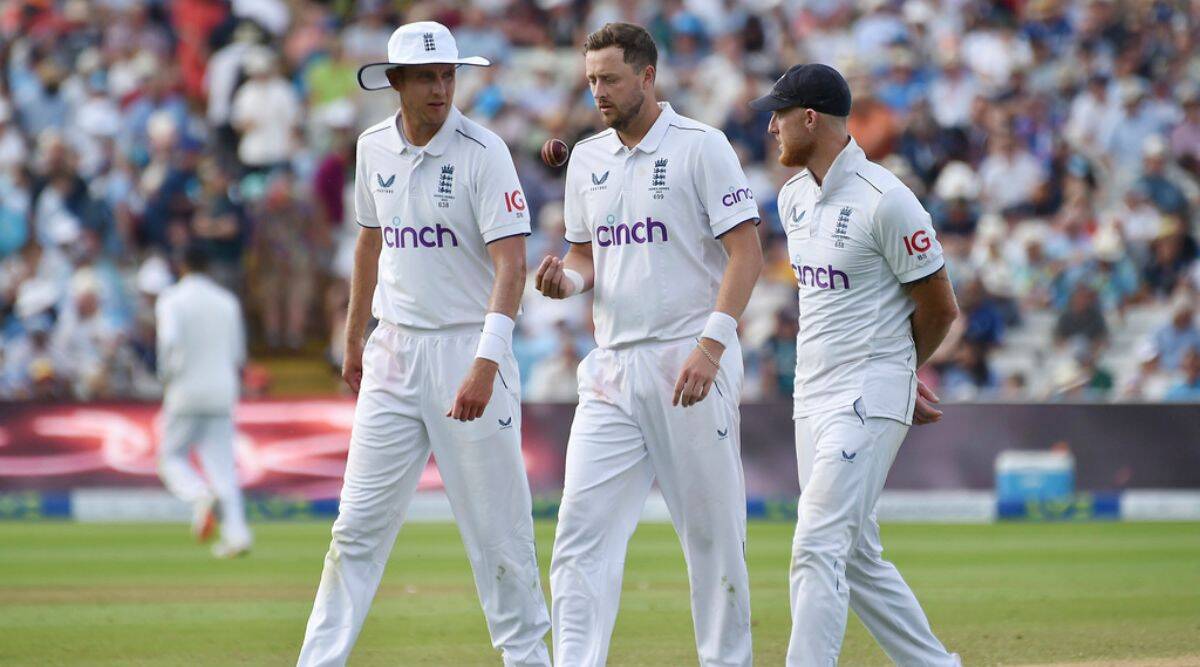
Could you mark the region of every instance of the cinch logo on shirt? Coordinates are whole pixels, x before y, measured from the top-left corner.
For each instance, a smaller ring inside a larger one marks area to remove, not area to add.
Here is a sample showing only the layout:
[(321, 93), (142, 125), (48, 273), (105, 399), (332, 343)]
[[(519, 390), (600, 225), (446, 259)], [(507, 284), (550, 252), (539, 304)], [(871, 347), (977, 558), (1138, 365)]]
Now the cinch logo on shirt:
[(749, 188), (741, 188), (736, 190), (732, 190), (722, 198), (722, 202), (725, 207), (729, 207), (744, 200), (748, 199), (753, 200), (754, 196), (752, 192)]
[(431, 248), (435, 247), (440, 248), (447, 246), (458, 247), (459, 243), (452, 230), (439, 224), (417, 228), (413, 227), (399, 227), (399, 220), (395, 218), (394, 223), (398, 226), (388, 226), (383, 229), (383, 237), (385, 245), (390, 248), (403, 248), (414, 247)]
[(613, 224), (614, 216), (609, 216), (608, 225), (600, 225), (596, 227), (595, 235), (598, 245), (604, 247), (634, 244), (655, 243), (654, 233), (657, 229), (661, 235), (661, 242), (668, 241), (667, 229), (664, 223), (648, 217), (643, 221), (637, 222), (631, 225), (625, 224)]
[(801, 265), (791, 264), (800, 285), (832, 290), (838, 289), (835, 279), (840, 278), (842, 283), (842, 289), (850, 289), (850, 283), (847, 274), (828, 265), (824, 267), (815, 267), (807, 265)]

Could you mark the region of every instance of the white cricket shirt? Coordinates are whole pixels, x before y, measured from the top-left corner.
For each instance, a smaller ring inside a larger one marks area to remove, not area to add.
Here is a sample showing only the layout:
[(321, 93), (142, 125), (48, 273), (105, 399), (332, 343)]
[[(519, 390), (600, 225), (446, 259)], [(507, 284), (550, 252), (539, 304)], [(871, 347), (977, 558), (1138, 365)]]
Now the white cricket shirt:
[(910, 189), (885, 168), (868, 160), (853, 138), (833, 162), (820, 187), (806, 169), (787, 182), (779, 194), (779, 212), (787, 236), (790, 259), (799, 287), (799, 323), (794, 416), (799, 418), (850, 405), (862, 397), (867, 416), (885, 417), (911, 423), (916, 383), (915, 367), (916, 355), (910, 320), (914, 306), (901, 285), (931, 275), (944, 265), (943, 253), (928, 215)]
[(722, 132), (675, 113), (669, 104), (660, 102), (661, 114), (636, 148), (625, 148), (612, 128), (576, 144), (568, 165), (565, 196), (566, 240), (575, 243), (590, 243), (595, 266), (594, 313), (596, 343), (601, 347), (610, 348), (646, 341), (666, 341), (699, 335), (714, 307), (728, 257), (719, 237), (742, 222), (759, 218), (757, 206), (734, 150)]
[(360, 135), (356, 160), (355, 207), (358, 225), (382, 229), (383, 240), (372, 314), (381, 321), (413, 328), (430, 330), (483, 323), (496, 272), (485, 244), (510, 236), (530, 234), (529, 215), (511, 155), (502, 139), (452, 108), (445, 123), (425, 147), (411, 146), (399, 131), (399, 114), (375, 125)]
[(240, 367), (245, 364), (246, 355), (244, 329), (240, 305), (234, 295), (204, 275), (191, 273), (160, 293), (155, 306), (158, 372), (164, 383), (164, 410), (173, 414), (228, 414), (237, 402), (240, 388)]

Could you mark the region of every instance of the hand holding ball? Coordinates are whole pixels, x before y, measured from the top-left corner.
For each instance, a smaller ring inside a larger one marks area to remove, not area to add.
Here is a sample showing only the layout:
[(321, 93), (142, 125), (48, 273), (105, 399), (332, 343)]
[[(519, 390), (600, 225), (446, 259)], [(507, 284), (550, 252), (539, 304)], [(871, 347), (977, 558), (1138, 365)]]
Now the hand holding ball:
[(553, 138), (546, 141), (543, 145), (541, 151), (541, 160), (548, 166), (554, 168), (561, 167), (567, 163), (569, 155), (569, 149), (565, 142), (557, 138)]

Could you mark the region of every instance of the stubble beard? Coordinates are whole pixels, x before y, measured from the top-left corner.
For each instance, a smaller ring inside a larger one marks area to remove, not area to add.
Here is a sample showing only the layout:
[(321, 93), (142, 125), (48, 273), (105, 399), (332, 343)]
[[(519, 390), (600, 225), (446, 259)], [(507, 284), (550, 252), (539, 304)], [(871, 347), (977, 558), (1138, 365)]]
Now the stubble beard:
[(609, 123), (609, 127), (619, 131), (625, 131), (633, 121), (639, 114), (645, 102), (645, 94), (638, 90), (638, 96), (635, 102), (631, 104), (628, 110), (623, 110), (617, 106), (618, 115)]

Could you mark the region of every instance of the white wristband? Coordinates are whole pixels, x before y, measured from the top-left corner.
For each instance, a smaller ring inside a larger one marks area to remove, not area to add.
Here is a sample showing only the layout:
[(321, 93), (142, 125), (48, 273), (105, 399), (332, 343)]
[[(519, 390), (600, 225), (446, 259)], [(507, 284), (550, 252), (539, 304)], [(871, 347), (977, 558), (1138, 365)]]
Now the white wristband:
[(491, 360), (499, 364), (512, 349), (512, 336), (515, 326), (515, 322), (505, 314), (493, 312), (486, 314), (482, 333), (475, 356)]
[(726, 349), (730, 349), (737, 340), (737, 329), (738, 323), (736, 319), (725, 313), (717, 311), (711, 313), (701, 334), (701, 338), (708, 338), (719, 343)]
[(571, 296), (580, 293), (584, 290), (585, 284), (584, 278), (576, 271), (564, 267), (563, 270), (564, 277), (571, 283), (571, 287), (567, 289), (567, 296)]

